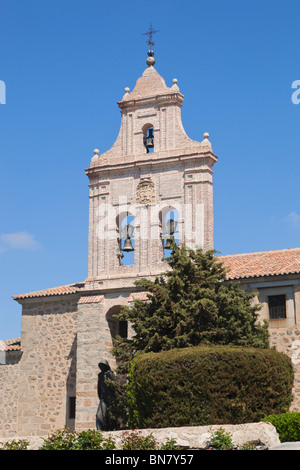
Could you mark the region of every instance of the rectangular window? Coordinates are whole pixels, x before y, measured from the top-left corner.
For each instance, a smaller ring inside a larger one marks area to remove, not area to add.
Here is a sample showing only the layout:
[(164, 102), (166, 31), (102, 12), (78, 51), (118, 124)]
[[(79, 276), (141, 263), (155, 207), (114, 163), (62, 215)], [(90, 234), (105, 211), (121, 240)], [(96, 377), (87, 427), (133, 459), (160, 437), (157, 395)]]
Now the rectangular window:
[(286, 318), (286, 296), (284, 295), (273, 295), (268, 297), (269, 315), (270, 319), (282, 319)]
[(76, 397), (69, 397), (69, 419), (73, 419), (75, 418), (76, 402)]

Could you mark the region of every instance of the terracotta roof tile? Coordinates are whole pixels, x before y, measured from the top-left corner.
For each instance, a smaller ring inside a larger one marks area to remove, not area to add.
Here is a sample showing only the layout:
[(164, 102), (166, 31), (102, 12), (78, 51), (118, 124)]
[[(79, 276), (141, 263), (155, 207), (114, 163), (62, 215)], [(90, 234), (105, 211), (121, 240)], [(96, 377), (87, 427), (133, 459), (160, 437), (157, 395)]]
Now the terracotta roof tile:
[(80, 304), (93, 303), (97, 303), (102, 302), (103, 298), (104, 300), (104, 295), (93, 295), (91, 296), (84, 296), (79, 299), (78, 303)]
[(287, 249), (272, 251), (268, 251), (231, 255), (219, 256), (218, 260), (223, 262), (224, 266), (229, 270), (227, 277), (229, 279), (234, 279), (256, 277), (296, 273), (300, 273), (300, 248), (295, 248), (293, 249)]
[(18, 295), (13, 297), (15, 300), (31, 298), (42, 297), (71, 294), (79, 292), (84, 286), (84, 283), (77, 283), (75, 284), (71, 284), (47, 289), (28, 293)]
[(7, 340), (0, 342), (0, 351), (4, 351), (2, 350), (9, 351), (17, 351), (22, 349), (21, 346), (21, 338), (15, 338), (13, 339)]
[[(221, 261), (228, 270), (227, 279), (234, 279), (276, 275), (296, 273), (300, 273), (300, 248), (288, 249), (250, 253), (227, 255), (217, 257), (218, 260)], [(84, 287), (84, 283), (71, 284), (14, 296), (15, 300), (70, 294), (77, 293)], [(96, 302), (101, 302), (104, 296), (87, 296), (80, 299), (79, 303)], [(129, 302), (136, 299), (147, 300), (148, 298), (145, 292), (130, 293)]]
[(133, 302), (135, 300), (145, 300), (145, 301), (149, 299), (147, 293), (148, 292), (135, 292), (137, 293), (132, 293), (129, 295), (128, 302)]

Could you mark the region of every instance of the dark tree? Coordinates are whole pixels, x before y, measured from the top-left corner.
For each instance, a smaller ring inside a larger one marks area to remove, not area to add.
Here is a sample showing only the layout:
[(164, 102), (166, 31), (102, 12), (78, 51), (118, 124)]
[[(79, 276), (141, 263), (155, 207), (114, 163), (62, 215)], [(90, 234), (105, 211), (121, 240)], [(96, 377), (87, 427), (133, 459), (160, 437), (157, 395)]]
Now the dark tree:
[(257, 321), (260, 306), (252, 302), (254, 294), (247, 294), (235, 283), (226, 281), (226, 271), (223, 265), (215, 255), (215, 251), (190, 250), (183, 246), (179, 248), (174, 242), (172, 255), (168, 259), (169, 269), (153, 281), (145, 279), (137, 281), (136, 285), (148, 292), (148, 301), (135, 300), (133, 307), (124, 307), (118, 315), (119, 320), (131, 321), (135, 334), (131, 339), (117, 338), (112, 353), (121, 360), (120, 371), (126, 372), (130, 363), (136, 354), (182, 348), (204, 344), (213, 344), (224, 345), (228, 344), (264, 348), (269, 348), (269, 336), (267, 323), (261, 324)]

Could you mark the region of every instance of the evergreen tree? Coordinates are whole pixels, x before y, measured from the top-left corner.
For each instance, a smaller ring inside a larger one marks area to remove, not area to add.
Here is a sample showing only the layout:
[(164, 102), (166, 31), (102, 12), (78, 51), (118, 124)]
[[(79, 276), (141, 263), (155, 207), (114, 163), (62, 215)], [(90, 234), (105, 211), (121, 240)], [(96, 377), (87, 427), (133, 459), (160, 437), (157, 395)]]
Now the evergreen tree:
[(267, 323), (261, 324), (257, 322), (258, 312), (261, 306), (252, 304), (253, 294), (247, 294), (235, 283), (226, 281), (226, 271), (223, 265), (215, 256), (215, 251), (190, 250), (183, 246), (178, 248), (174, 241), (172, 255), (167, 259), (170, 269), (152, 281), (146, 279), (138, 280), (135, 284), (148, 292), (148, 301), (135, 300), (132, 307), (123, 307), (121, 311), (117, 316), (120, 320), (126, 320), (132, 324), (135, 334), (131, 339), (117, 338), (112, 353), (121, 360), (120, 371), (126, 372), (131, 361), (136, 354), (182, 348), (204, 344), (217, 344), (221, 345), (230, 344), (263, 348), (269, 348), (269, 336)]

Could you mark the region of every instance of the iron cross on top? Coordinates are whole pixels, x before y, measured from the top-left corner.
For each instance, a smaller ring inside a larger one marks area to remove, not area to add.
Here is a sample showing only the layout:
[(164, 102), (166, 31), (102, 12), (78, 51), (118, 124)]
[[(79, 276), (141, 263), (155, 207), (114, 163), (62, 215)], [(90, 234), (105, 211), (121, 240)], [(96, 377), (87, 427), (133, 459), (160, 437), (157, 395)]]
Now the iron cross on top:
[(150, 24), (150, 27), (148, 32), (142, 34), (148, 36), (147, 43), (150, 48), (154, 45), (153, 39), (153, 35), (158, 32), (160, 31), (156, 30), (153, 30), (152, 24)]

